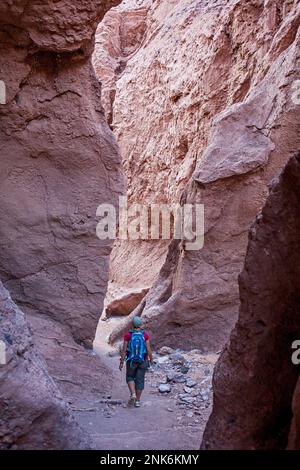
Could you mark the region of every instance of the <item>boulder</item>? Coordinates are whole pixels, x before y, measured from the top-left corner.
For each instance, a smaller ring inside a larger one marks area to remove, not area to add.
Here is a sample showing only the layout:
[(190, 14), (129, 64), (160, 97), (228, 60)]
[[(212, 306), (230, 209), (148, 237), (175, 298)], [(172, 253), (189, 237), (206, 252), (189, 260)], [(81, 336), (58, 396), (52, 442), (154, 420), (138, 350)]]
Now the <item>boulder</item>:
[(88, 449), (92, 442), (91, 437), (85, 435), (76, 422), (69, 407), (49, 374), (44, 360), (35, 346), (23, 313), (12, 300), (7, 290), (0, 284), (0, 340), (2, 356), (0, 363), (0, 406), (1, 410), (0, 431), (0, 450), (17, 449), (35, 450), (54, 449), (60, 450), (73, 449)]
[(149, 290), (149, 288), (145, 288), (138, 291), (129, 293), (120, 298), (114, 300), (108, 304), (105, 310), (106, 317), (119, 316), (127, 316), (135, 309), (145, 296)]
[(258, 215), (249, 232), (249, 241), (244, 268), (239, 279), (241, 304), (238, 321), (231, 335), (230, 342), (223, 351), (215, 369), (213, 383), (213, 409), (203, 436), (202, 449), (270, 449), (299, 448), (299, 389), (297, 385), (299, 374), (298, 366), (292, 363), (292, 343), (300, 338), (299, 304), (300, 276), (300, 153), (290, 159), (279, 178), (271, 186), (270, 194), (262, 211)]

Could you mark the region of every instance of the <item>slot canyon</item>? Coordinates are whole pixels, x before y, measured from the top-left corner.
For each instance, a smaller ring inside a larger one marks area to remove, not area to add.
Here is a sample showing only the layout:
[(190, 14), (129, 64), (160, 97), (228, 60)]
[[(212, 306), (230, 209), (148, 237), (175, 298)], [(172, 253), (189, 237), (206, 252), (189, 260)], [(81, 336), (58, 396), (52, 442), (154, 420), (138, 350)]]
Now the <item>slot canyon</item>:
[[(300, 0), (3, 0), (0, 5), (0, 80), (5, 86), (0, 102), (0, 139), (1, 145), (0, 192), (0, 450), (37, 449), (62, 449), (133, 450), (158, 449), (208, 450), (212, 449), (259, 450), (300, 449), (300, 390), (299, 367), (292, 360), (293, 344), (300, 340)], [(140, 207), (202, 204), (204, 208), (204, 243), (201, 249), (188, 249), (187, 238), (98, 238), (99, 205), (112, 205), (118, 215), (120, 195)], [(154, 358), (148, 371), (140, 409), (130, 409), (124, 371), (118, 369), (124, 334), (130, 330), (134, 317), (141, 317), (143, 328), (149, 333)]]

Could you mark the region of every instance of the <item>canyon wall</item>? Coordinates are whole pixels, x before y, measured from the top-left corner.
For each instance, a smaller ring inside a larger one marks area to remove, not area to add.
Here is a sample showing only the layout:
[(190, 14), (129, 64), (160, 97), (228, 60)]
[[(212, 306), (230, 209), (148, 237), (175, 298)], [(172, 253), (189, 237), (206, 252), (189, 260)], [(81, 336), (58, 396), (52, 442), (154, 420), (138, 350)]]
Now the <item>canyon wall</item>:
[(294, 392), (292, 404), (292, 411), (293, 415), (288, 441), (288, 450), (300, 450), (300, 379), (298, 378), (297, 384)]
[[(0, 449), (4, 450), (9, 449), (78, 449), (89, 448), (89, 444), (72, 416), (68, 407), (61, 395), (53, 380), (49, 375), (44, 361), (34, 345), (32, 337), (28, 329), (23, 312), (13, 303), (7, 290), (0, 283), (0, 339), (1, 343), (0, 380), (0, 407), (1, 411), (0, 428)], [(1, 346), (5, 343), (5, 352)]]
[[(0, 278), (22, 310), (15, 305), (4, 286), (0, 285), (0, 404), (1, 410), (0, 449), (68, 449), (89, 448), (93, 439), (84, 436), (75, 421), (67, 402), (79, 406), (102, 396), (110, 385), (107, 371), (100, 361), (78, 343), (91, 347), (107, 286), (111, 241), (96, 239), (96, 207), (103, 202), (116, 204), (118, 196), (124, 191), (123, 173), (117, 143), (106, 121), (100, 99), (100, 85), (95, 77), (91, 62), (96, 27), (108, 9), (119, 1), (81, 0), (48, 1), (5, 0), (0, 3), (1, 80), (6, 84), (6, 103), (1, 98), (0, 113), (1, 163), (0, 170)], [(3, 346), (6, 350), (6, 363), (3, 359)]]
[[(205, 207), (205, 247), (199, 251), (187, 251), (183, 243), (171, 242), (165, 260), (166, 246), (149, 268), (154, 282), (148, 294), (133, 314), (143, 315), (146, 327), (152, 332), (156, 346), (167, 344), (174, 347), (199, 348), (204, 351), (217, 350), (223, 346), (237, 318), (239, 301), (238, 275), (242, 268), (246, 250), (248, 228), (267, 198), (269, 181), (276, 176), (300, 144), (299, 94), (295, 87), (300, 76), (299, 39), (300, 5), (297, 1), (255, 0), (245, 1), (180, 1), (162, 0), (135, 4), (135, 10), (147, 9), (143, 40), (126, 62), (124, 70), (114, 75), (114, 80), (102, 85), (112, 92), (109, 111), (113, 117), (111, 125), (120, 145), (127, 179), (129, 201), (145, 203), (161, 202), (202, 203)], [(120, 284), (133, 280), (140, 265), (148, 269), (147, 258), (156, 252), (155, 241), (136, 242), (122, 241), (115, 245), (112, 256), (111, 279)], [(130, 316), (110, 336), (114, 342), (128, 326)], [(128, 270), (124, 261), (125, 251), (139, 262), (136, 271), (130, 261)], [(118, 6), (110, 12), (110, 19), (115, 11), (123, 12)], [(127, 10), (133, 8), (134, 2), (126, 2)], [(143, 274), (140, 269), (140, 281), (143, 287)]]
[(100, 87), (89, 60), (94, 46), (94, 33), (98, 23), (109, 8), (119, 1), (31, 1), (19, 0), (15, 2), (2, 1), (0, 7), (1, 39), (1, 79), (5, 82), (7, 91), (6, 104), (0, 107), (1, 130), (0, 215), (2, 221), (0, 231), (0, 277), (14, 299), (26, 313), (47, 315), (69, 327), (75, 339), (91, 345), (102, 308), (107, 285), (111, 241), (96, 239), (96, 208), (102, 202), (115, 203), (124, 186), (119, 151), (113, 135), (106, 122), (100, 100)]
[(249, 241), (244, 269), (239, 279), (241, 304), (238, 321), (231, 335), (230, 343), (224, 350), (215, 368), (213, 384), (214, 390), (214, 403), (212, 412), (204, 434), (202, 448), (207, 449), (282, 449), (287, 447), (292, 416), (294, 412), (294, 418), (288, 448), (299, 448), (299, 386), (295, 389), (299, 375), (299, 368), (292, 361), (292, 343), (300, 338), (299, 306), (300, 302), (300, 152), (289, 161), (279, 179), (273, 182), (271, 192), (263, 209), (258, 215), (249, 232)]

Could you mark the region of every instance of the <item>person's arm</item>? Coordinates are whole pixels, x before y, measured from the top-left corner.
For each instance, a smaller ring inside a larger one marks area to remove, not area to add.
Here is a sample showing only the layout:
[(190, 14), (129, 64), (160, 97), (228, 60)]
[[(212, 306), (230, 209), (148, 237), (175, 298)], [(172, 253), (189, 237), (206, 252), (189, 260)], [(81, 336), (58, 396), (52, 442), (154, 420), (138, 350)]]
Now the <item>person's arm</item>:
[(151, 363), (153, 360), (153, 356), (150, 343), (150, 342), (149, 338), (146, 342), (146, 345), (148, 358), (150, 361)]
[(129, 342), (124, 340), (122, 349), (121, 353), (119, 369), (122, 370), (124, 362), (126, 355), (128, 343)]

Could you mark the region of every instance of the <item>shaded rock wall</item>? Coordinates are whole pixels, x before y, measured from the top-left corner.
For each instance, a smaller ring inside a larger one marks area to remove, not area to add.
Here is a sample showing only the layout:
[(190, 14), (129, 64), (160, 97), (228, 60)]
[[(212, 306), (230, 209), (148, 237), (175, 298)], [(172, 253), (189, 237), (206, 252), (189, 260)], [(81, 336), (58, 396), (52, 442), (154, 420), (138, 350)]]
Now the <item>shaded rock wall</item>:
[[(91, 346), (106, 290), (111, 242), (97, 240), (96, 235), (96, 208), (102, 202), (116, 203), (118, 195), (124, 188), (120, 157), (117, 144), (106, 122), (100, 100), (100, 86), (95, 77), (90, 61), (96, 27), (106, 11), (119, 1), (64, 0), (60, 1), (19, 0), (14, 2), (4, 0), (0, 6), (1, 79), (6, 83), (6, 103), (0, 106), (1, 163), (0, 168), (0, 214), (2, 222), (0, 229), (0, 276), (26, 315), (13, 303), (6, 289), (0, 285), (0, 409), (0, 449), (72, 449), (89, 448), (92, 443), (90, 436), (84, 436), (74, 419), (66, 402), (79, 406), (91, 402), (106, 392), (110, 384), (105, 367), (74, 340)], [(6, 363), (3, 363), (3, 345), (6, 349)], [(32, 328), (34, 340), (27, 326), (28, 322)]]
[(49, 375), (44, 361), (34, 345), (33, 340), (26, 323), (24, 315), (12, 301), (8, 292), (0, 282), (0, 339), (5, 345), (6, 364), (0, 363), (0, 407), (1, 411), (0, 428), (0, 449), (78, 449), (89, 448), (89, 444), (78, 425), (73, 418), (67, 405), (53, 380)]
[[(300, 4), (296, 1), (230, 1), (218, 2), (198, 1), (170, 2), (166, 0), (153, 3), (147, 17), (156, 19), (154, 31), (144, 39), (141, 47), (129, 61), (116, 86), (113, 127), (121, 147), (128, 184), (128, 197), (139, 202), (169, 202), (179, 199), (183, 202), (205, 204), (205, 242), (202, 251), (188, 251), (176, 243), (170, 243), (168, 256), (151, 290), (135, 313), (142, 314), (158, 345), (209, 350), (218, 350), (223, 346), (237, 318), (239, 299), (237, 278), (242, 268), (246, 250), (248, 228), (267, 198), (269, 180), (276, 176), (300, 145), (300, 114), (294, 86), (300, 75), (299, 48)], [(114, 274), (119, 272), (124, 247), (114, 248)], [(110, 337), (113, 342), (128, 325), (124, 322)], [(131, 245), (137, 259), (143, 260), (138, 251)]]
[(300, 450), (300, 378), (299, 378), (294, 392), (292, 404), (292, 409), (293, 415), (292, 422), (289, 435), (288, 446), (288, 450)]
[[(215, 369), (213, 382), (214, 392), (214, 406), (204, 434), (202, 448), (207, 449), (275, 449), (286, 448), (292, 416), (292, 400), (300, 369), (291, 360), (293, 341), (300, 338), (300, 181), (300, 152), (289, 161), (278, 181), (274, 182), (271, 192), (262, 211), (257, 217), (249, 232), (249, 241), (244, 269), (239, 279), (241, 303), (238, 322), (230, 337), (230, 343), (225, 348)], [(299, 388), (297, 388), (293, 405), (295, 416), (289, 448), (299, 448)]]
[(106, 122), (100, 100), (100, 89), (90, 63), (95, 29), (105, 12), (119, 1), (34, 1), (17, 0), (18, 2), (2, 1), (0, 6), (1, 42), (1, 79), (5, 81), (7, 89), (7, 104), (0, 107), (1, 168), (0, 173), (0, 215), (2, 223), (0, 229), (0, 276), (14, 299), (26, 312), (46, 314), (70, 327), (75, 339), (91, 344), (102, 307), (108, 279), (108, 259), (111, 248), (111, 242), (98, 240), (95, 234), (96, 224), (95, 215), (97, 206), (102, 202), (116, 203), (118, 193), (123, 192), (123, 181), (117, 144)]

